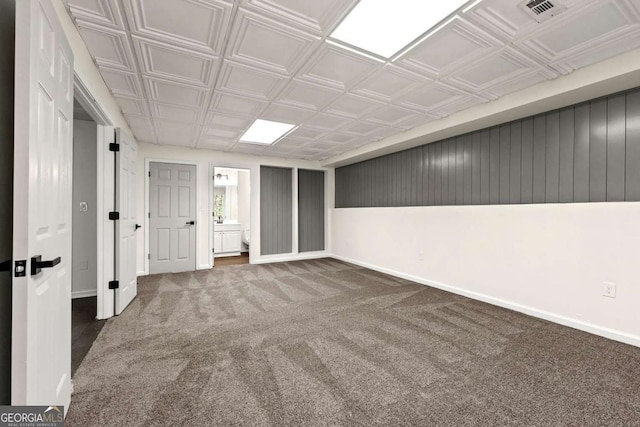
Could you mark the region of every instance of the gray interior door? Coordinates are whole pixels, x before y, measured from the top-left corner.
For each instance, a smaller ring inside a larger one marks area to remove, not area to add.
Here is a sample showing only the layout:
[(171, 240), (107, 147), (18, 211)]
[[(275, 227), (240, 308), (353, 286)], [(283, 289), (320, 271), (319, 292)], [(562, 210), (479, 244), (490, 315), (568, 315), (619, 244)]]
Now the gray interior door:
[(150, 208), (149, 217), (150, 250), (149, 255), (149, 274), (172, 272), (195, 271), (196, 267), (196, 167), (192, 165), (150, 162), (149, 204)]

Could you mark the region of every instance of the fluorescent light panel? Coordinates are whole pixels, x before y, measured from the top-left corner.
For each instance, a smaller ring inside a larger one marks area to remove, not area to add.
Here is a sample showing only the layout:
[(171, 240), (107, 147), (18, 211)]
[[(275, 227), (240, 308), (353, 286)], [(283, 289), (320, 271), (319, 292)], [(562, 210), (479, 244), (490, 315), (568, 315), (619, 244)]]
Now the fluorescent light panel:
[(390, 58), (406, 46), (468, 2), (468, 0), (429, 1), (423, 0), (361, 0), (335, 30), (330, 37), (353, 46), (386, 58)]
[(259, 119), (257, 119), (241, 137), (239, 141), (241, 142), (259, 144), (270, 145), (276, 142), (295, 128), (296, 126), (292, 124), (271, 121)]

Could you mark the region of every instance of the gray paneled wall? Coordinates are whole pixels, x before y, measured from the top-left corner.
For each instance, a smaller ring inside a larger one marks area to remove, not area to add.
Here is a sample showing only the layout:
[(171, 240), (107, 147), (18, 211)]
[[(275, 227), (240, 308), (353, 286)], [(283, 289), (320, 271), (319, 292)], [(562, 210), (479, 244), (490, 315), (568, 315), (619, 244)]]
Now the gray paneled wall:
[(325, 175), (324, 171), (305, 170), (299, 168), (298, 173), (298, 204), (299, 252), (320, 251), (325, 249)]
[(640, 201), (640, 90), (635, 90), (618, 94), (509, 123), (336, 169), (336, 183), (335, 202), (337, 208), (358, 207), (505, 204), (555, 203), (622, 201)]
[(260, 237), (261, 255), (292, 253), (292, 169), (265, 166), (261, 166), (260, 173)]

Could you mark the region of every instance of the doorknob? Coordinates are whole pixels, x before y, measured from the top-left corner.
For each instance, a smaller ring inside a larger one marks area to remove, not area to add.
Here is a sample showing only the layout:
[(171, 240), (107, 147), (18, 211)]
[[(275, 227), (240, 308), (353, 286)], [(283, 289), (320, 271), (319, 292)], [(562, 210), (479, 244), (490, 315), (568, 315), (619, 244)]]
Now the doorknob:
[(42, 261), (42, 257), (43, 256), (39, 255), (31, 258), (31, 276), (36, 275), (40, 273), (42, 268), (52, 268), (61, 263), (61, 257), (57, 257), (52, 260), (46, 261)]
[(143, 227), (141, 225), (137, 224), (135, 224), (135, 230), (136, 232), (139, 228)]
[(195, 221), (189, 221), (184, 224), (186, 225), (195, 225)]

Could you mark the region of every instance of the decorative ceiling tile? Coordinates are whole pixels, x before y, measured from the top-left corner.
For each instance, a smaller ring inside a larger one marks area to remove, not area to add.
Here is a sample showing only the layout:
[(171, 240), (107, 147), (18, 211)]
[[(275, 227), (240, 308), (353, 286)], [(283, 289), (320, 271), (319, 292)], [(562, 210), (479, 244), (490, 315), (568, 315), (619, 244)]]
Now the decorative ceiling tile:
[(341, 132), (345, 132), (356, 136), (363, 137), (371, 135), (380, 129), (381, 125), (374, 123), (362, 122), (356, 121), (352, 121), (342, 128), (340, 130)]
[(152, 78), (146, 78), (144, 79), (148, 89), (151, 101), (157, 101), (162, 103), (193, 108), (203, 107), (204, 100), (207, 93), (207, 90), (200, 87), (192, 86), (180, 83)]
[(286, 78), (281, 75), (274, 73), (266, 72), (262, 70), (233, 62), (225, 60), (218, 85), (219, 89), (235, 93), (241, 95), (249, 96), (268, 101), (272, 99), (282, 88), (286, 82)]
[[(323, 159), (475, 106), (640, 47), (640, 0), (562, 0), (567, 9), (540, 24), (512, 0), (481, 0), (395, 60), (385, 64), (323, 41), (358, 0), (67, 0), (71, 14), (106, 83), (140, 141), (291, 158)], [(258, 118), (295, 124), (300, 126), (278, 145), (268, 147), (237, 143), (239, 136)]]
[(237, 140), (241, 135), (241, 131), (226, 129), (213, 126), (215, 127), (208, 127), (204, 129), (203, 136), (205, 138), (214, 138), (228, 140)]
[(324, 130), (328, 130), (332, 131), (344, 126), (352, 120), (343, 117), (330, 114), (323, 113), (319, 113), (313, 117), (305, 122), (305, 126)]
[(305, 126), (301, 126), (296, 129), (290, 134), (291, 137), (307, 139), (308, 140), (314, 140), (319, 138), (323, 136), (326, 132), (326, 131), (318, 129), (310, 128)]
[(146, 101), (139, 99), (127, 98), (115, 96), (116, 101), (121, 110), (125, 114), (137, 115), (144, 116), (149, 116), (150, 114), (146, 105)]
[(366, 121), (377, 123), (388, 126), (394, 126), (399, 123), (412, 119), (420, 115), (417, 111), (408, 109), (392, 105), (390, 105), (385, 108), (377, 111), (372, 114), (366, 116)]
[(161, 120), (167, 120), (192, 124), (196, 123), (200, 115), (200, 109), (196, 109), (180, 107), (174, 105), (170, 105), (158, 103), (152, 103), (151, 106), (153, 112), (153, 116)]
[(293, 80), (283, 91), (279, 97), (279, 102), (285, 104), (310, 109), (321, 110), (336, 98), (341, 95), (340, 91), (335, 90), (315, 84), (305, 82), (296, 80)]
[(482, 57), (494, 50), (501, 48), (505, 44), (465, 20), (458, 18), (450, 22), (436, 33), (427, 38), (400, 58), (396, 63), (406, 66), (434, 78), (438, 78), (455, 70), (459, 67), (474, 60)]
[(504, 41), (508, 41), (512, 40), (521, 32), (529, 31), (539, 25), (533, 18), (528, 15), (518, 6), (518, 2), (511, 0), (483, 0), (468, 12), (464, 14), (465, 18), (477, 24), (482, 28), (491, 33), (497, 36)]
[(199, 53), (167, 44), (137, 37), (133, 37), (134, 45), (139, 58), (143, 73), (148, 76), (161, 78), (183, 83), (205, 87), (209, 87), (211, 78), (212, 71), (217, 61), (212, 57)]
[(524, 78), (537, 72), (545, 72), (549, 78), (557, 77), (557, 73), (554, 73), (549, 70), (542, 70), (538, 64), (524, 56), (514, 49), (507, 47), (493, 53), (485, 56), (481, 59), (457, 70), (442, 81), (462, 87), (472, 93), (486, 92), (495, 86), (505, 84), (511, 81)]
[(299, 77), (304, 79), (321, 85), (330, 86), (343, 91), (349, 90), (352, 86), (371, 73), (382, 67), (381, 63), (346, 50), (325, 43), (301, 70), (298, 74)]
[(230, 18), (232, 5), (230, 3), (212, 0), (128, 0), (124, 2), (127, 16), (132, 32), (152, 38), (188, 48), (201, 50), (219, 57)]
[(142, 88), (137, 74), (111, 69), (101, 68), (100, 72), (103, 78), (115, 96), (129, 97), (134, 98), (144, 98)]
[(308, 110), (300, 107), (292, 107), (275, 103), (272, 103), (260, 116), (261, 119), (299, 125), (312, 117), (316, 112), (312, 110)]
[(318, 35), (324, 35), (328, 34), (355, 4), (357, 0), (247, 0), (247, 7), (262, 14), (267, 14), (273, 18), (287, 23)]
[(385, 107), (384, 103), (360, 96), (352, 94), (345, 94), (339, 98), (326, 108), (328, 112), (348, 117), (358, 119), (376, 110), (379, 110)]
[(405, 106), (409, 108), (418, 109), (427, 112), (447, 104), (458, 100), (466, 94), (451, 87), (436, 83), (429, 83), (413, 91), (409, 94), (399, 100), (398, 104)]
[(245, 117), (234, 116), (226, 114), (215, 112), (210, 112), (207, 116), (206, 124), (212, 125), (212, 126), (243, 130), (249, 127), (252, 121), (252, 120)]
[(140, 116), (125, 114), (125, 117), (130, 127), (135, 128), (143, 129), (148, 128), (152, 128), (153, 124), (149, 118), (145, 116)]
[(219, 92), (215, 92), (211, 106), (213, 112), (229, 113), (227, 114), (243, 116), (254, 117), (265, 108), (267, 104), (263, 101), (255, 99)]
[(89, 21), (104, 27), (108, 27), (120, 30), (124, 30), (122, 14), (117, 0), (68, 0), (70, 13), (77, 19)]
[(232, 38), (233, 42), (230, 47), (230, 57), (237, 61), (245, 62), (251, 65), (290, 76), (296, 71), (298, 67), (311, 53), (319, 43), (321, 39), (263, 18), (246, 10), (241, 9), (238, 13), (237, 23)]
[(388, 102), (392, 101), (425, 83), (425, 77), (407, 71), (395, 65), (387, 64), (372, 75), (357, 85), (353, 90), (354, 92), (373, 97), (376, 97)]
[(184, 145), (191, 146), (194, 142), (195, 127), (191, 125), (173, 122), (156, 120), (156, 124), (158, 127), (158, 136), (160, 144), (164, 143), (172, 145)]
[(77, 21), (76, 24), (83, 39), (87, 46), (90, 50), (96, 62), (99, 66), (133, 72), (137, 71), (136, 70), (134, 58), (126, 33), (112, 29), (82, 21)]
[(616, 52), (622, 43), (628, 50), (640, 46), (640, 25), (637, 13), (623, 2), (612, 0), (594, 2), (577, 8), (576, 13), (564, 13), (547, 22), (543, 29), (539, 29), (516, 42), (516, 45), (531, 56), (539, 58), (540, 62), (548, 64), (563, 73), (568, 73), (578, 68), (574, 60), (588, 66), (588, 62), (579, 60), (599, 50), (600, 55), (595, 55), (595, 62), (609, 57), (606, 51), (607, 47)]

